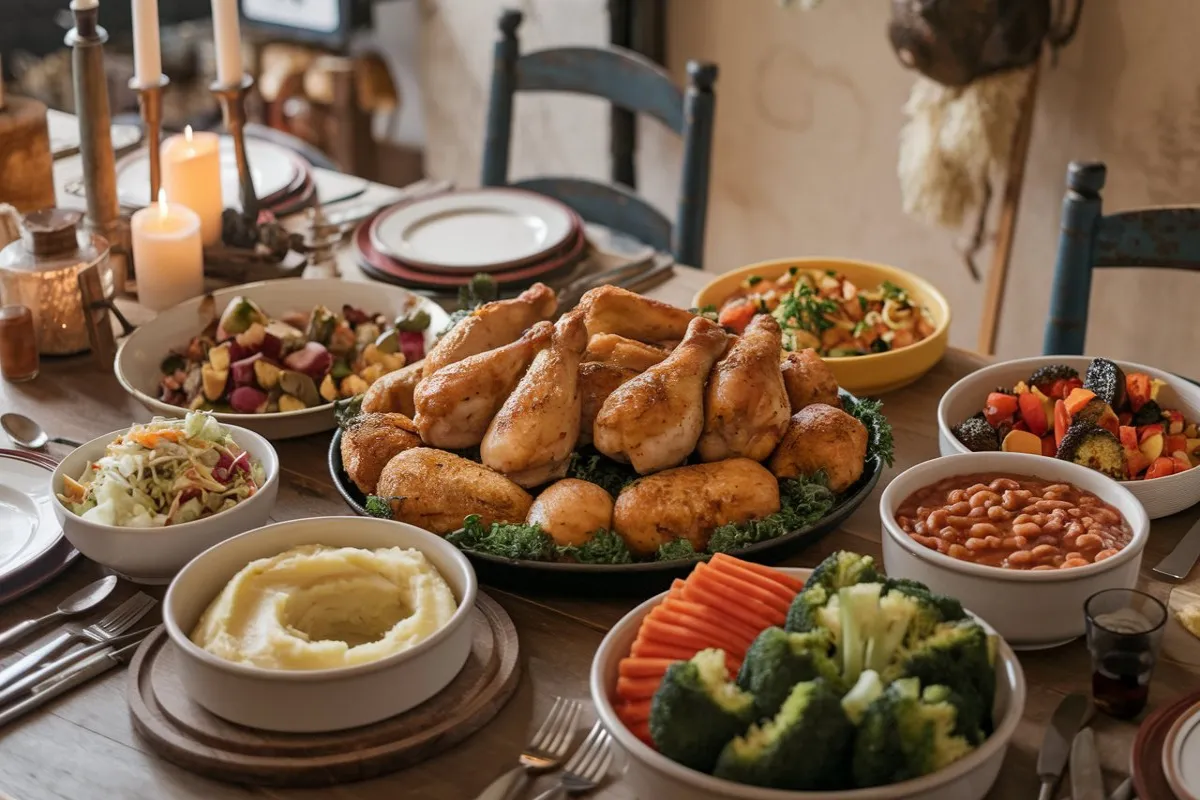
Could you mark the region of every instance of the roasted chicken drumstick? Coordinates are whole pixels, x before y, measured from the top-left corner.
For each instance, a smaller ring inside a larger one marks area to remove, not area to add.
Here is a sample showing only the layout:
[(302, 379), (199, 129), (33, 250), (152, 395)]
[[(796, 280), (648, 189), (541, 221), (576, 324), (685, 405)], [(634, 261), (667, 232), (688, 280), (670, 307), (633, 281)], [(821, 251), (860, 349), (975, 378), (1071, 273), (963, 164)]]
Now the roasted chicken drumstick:
[(488, 303), (475, 310), (442, 337), (424, 359), (424, 376), (428, 377), (441, 368), (469, 357), (513, 343), (536, 322), (551, 319), (557, 307), (557, 296), (551, 288), (541, 283), (535, 283), (515, 298)]

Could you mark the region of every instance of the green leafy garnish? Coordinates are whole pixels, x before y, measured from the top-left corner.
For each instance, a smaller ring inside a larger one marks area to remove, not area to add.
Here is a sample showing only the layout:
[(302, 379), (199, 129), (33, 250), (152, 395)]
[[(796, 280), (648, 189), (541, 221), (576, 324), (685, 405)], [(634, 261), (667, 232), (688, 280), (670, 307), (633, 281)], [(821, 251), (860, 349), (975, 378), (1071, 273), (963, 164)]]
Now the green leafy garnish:
[(748, 286), (752, 287), (763, 281), (765, 279), (759, 275), (753, 275), (746, 279), (746, 282)]
[(334, 406), (334, 415), (337, 426), (342, 430), (346, 429), (350, 422), (361, 414), (361, 408), (364, 396), (360, 394), (353, 397), (335, 401)]
[(893, 300), (899, 302), (907, 302), (908, 299), (906, 290), (886, 280), (881, 283), (880, 289), (884, 300)]
[(445, 335), (461, 321), (472, 314), (474, 310), (487, 303), (496, 300), (499, 296), (499, 290), (494, 278), (486, 273), (476, 273), (467, 284), (460, 287), (458, 294), (459, 308), (451, 314), (445, 327), (438, 333), (439, 337)]
[(585, 451), (573, 451), (566, 476), (599, 485), (615, 498), (623, 488), (638, 479), (639, 475), (629, 466), (615, 461), (591, 449)]
[(565, 559), (588, 564), (627, 564), (633, 561), (632, 556), (623, 538), (614, 532), (606, 529), (598, 529), (583, 545), (565, 545), (557, 547), (558, 555)]
[(706, 557), (704, 553), (699, 553), (688, 539), (681, 538), (662, 543), (656, 553), (654, 559), (658, 561), (686, 560)]
[(833, 300), (821, 298), (808, 283), (799, 282), (792, 292), (782, 297), (773, 314), (783, 327), (793, 327), (802, 329), (816, 335), (835, 325), (825, 315), (837, 313), (837, 305)]
[(479, 515), (469, 515), (464, 520), (462, 529), (446, 535), (446, 540), (461, 548), (515, 560), (548, 561), (555, 555), (555, 546), (552, 538), (538, 525), (494, 523), (488, 528), (481, 523)]
[(366, 512), (368, 516), (389, 520), (394, 518), (390, 501), (404, 499), (399, 497), (387, 498), (375, 495), (369, 495), (366, 500), (365, 505)]
[(712, 553), (738, 551), (750, 545), (776, 538), (787, 533), (808, 527), (822, 519), (836, 503), (836, 495), (828, 489), (824, 472), (819, 472), (811, 476), (804, 476), (780, 481), (781, 510), (761, 519), (740, 523), (730, 523), (716, 528), (708, 541), (708, 551)]
[(876, 399), (861, 399), (853, 400), (847, 395), (843, 394), (841, 398), (845, 411), (855, 417), (866, 426), (869, 435), (868, 446), (868, 455), (877, 455), (890, 467), (894, 461), (894, 443), (892, 426), (882, 411), (883, 402)]

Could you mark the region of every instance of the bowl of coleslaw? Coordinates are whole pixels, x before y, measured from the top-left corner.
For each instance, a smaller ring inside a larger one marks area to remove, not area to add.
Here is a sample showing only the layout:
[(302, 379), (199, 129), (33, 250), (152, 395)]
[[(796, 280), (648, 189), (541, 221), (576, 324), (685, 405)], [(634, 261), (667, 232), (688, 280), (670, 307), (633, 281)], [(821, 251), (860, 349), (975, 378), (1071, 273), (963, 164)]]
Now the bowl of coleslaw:
[(77, 448), (59, 464), (52, 477), (56, 514), (69, 541), (81, 554), (137, 583), (165, 584), (194, 556), (225, 539), (268, 523), (278, 489), (279, 458), (268, 441), (252, 431), (223, 424), (208, 413), (190, 412), (182, 419), (154, 418), (151, 422), (103, 435)]

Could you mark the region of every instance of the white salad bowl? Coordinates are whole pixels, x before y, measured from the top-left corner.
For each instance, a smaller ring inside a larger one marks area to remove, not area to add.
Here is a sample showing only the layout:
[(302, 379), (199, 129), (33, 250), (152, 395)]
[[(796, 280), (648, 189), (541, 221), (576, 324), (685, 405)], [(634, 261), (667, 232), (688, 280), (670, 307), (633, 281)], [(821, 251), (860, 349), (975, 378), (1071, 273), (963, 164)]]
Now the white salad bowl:
[[(1082, 356), (1037, 356), (998, 363), (971, 373), (951, 386), (939, 403), (937, 413), (939, 451), (943, 455), (971, 452), (953, 433), (951, 428), (982, 410), (988, 394), (998, 387), (1011, 387), (1018, 381), (1027, 379), (1036, 367), (1051, 364), (1063, 364), (1074, 367), (1082, 377), (1093, 358)], [(1150, 480), (1125, 481), (1119, 482), (1140, 500), (1151, 520), (1178, 513), (1200, 502), (1200, 466), (1180, 473)], [(1178, 376), (1156, 368), (1129, 362), (1113, 360), (1125, 373), (1142, 372), (1167, 383), (1160, 393), (1160, 406), (1179, 410), (1190, 421), (1200, 421), (1200, 387)]]
[[(1027, 454), (988, 452), (947, 456), (917, 465), (895, 477), (883, 491), (879, 506), (883, 526), (882, 547), (885, 572), (891, 577), (918, 580), (940, 593), (956, 598), (995, 628), (1016, 649), (1036, 649), (1057, 646), (1085, 634), (1084, 603), (1089, 596), (1105, 589), (1134, 588), (1151, 526), (1142, 504), (1126, 487), (1099, 472), (1063, 460)], [(912, 493), (946, 478), (977, 473), (1019, 475), (1067, 483), (1094, 494), (1117, 509), (1132, 530), (1132, 539), (1117, 555), (1089, 565), (1056, 570), (1036, 571), (1003, 568), (961, 561), (919, 544), (900, 528), (894, 517), (898, 508)]]
[[(976, 750), (940, 771), (913, 780), (866, 789), (817, 792), (788, 791), (756, 787), (719, 778), (683, 766), (661, 754), (634, 735), (619, 719), (613, 704), (620, 660), (628, 655), (644, 617), (668, 595), (664, 593), (650, 599), (629, 612), (606, 634), (594, 657), (590, 677), (590, 693), (599, 717), (625, 755), (628, 767), (624, 779), (638, 798), (665, 800), (983, 800), (997, 778), (1008, 747), (1024, 711), (1026, 687), (1023, 671), (1013, 651), (1004, 641), (999, 642), (996, 657), (997, 682), (993, 733)], [(811, 570), (786, 568), (784, 572), (806, 579)], [(984, 628), (994, 632), (984, 621)]]
[(266, 524), (274, 507), (279, 481), (279, 459), (272, 445), (259, 434), (234, 426), (226, 425), (233, 440), (263, 467), (264, 483), (254, 495), (226, 510), (205, 518), (165, 527), (145, 528), (113, 526), (86, 520), (74, 513), (58, 496), (63, 490), (63, 476), (78, 480), (89, 464), (103, 457), (108, 444), (128, 430), (114, 431), (87, 442), (70, 453), (56, 468), (51, 479), (55, 513), (68, 540), (83, 555), (134, 582), (146, 584), (166, 584), (193, 557), (215, 544), (237, 534)]
[[(316, 732), (340, 730), (373, 723), (407, 711), (435, 695), (454, 679), (466, 662), (473, 640), (472, 614), (477, 593), (476, 573), (460, 550), (441, 537), (408, 524), (362, 517), (324, 517), (289, 521), (266, 526), (222, 542), (193, 559), (173, 581), (164, 599), (163, 616), (168, 636), (177, 649), (179, 677), (189, 697), (218, 717), (249, 727), (284, 732)], [(208, 606), (233, 576), (253, 560), (272, 557), (293, 548), (310, 544), (371, 549), (397, 547), (418, 549), (446, 580), (459, 606), (445, 626), (414, 647), (373, 662), (338, 668), (311, 670), (278, 670), (237, 663), (220, 658), (191, 642), (190, 635)]]
[[(307, 312), (320, 304), (338, 313), (347, 304), (374, 313), (397, 316), (422, 309), (430, 315), (431, 323), (424, 334), (427, 352), (450, 319), (445, 311), (434, 302), (405, 289), (372, 282), (358, 282), (335, 279), (282, 279), (229, 287), (212, 293), (219, 316), (234, 297), (245, 297), (257, 303), (268, 316), (277, 317), (292, 312)], [(204, 297), (200, 296), (183, 302), (142, 325), (122, 342), (115, 359), (115, 375), (125, 390), (156, 415), (182, 418), (188, 410), (158, 400), (162, 361), (174, 350), (181, 350), (205, 327), (199, 309)], [(301, 410), (258, 414), (214, 413), (222, 424), (243, 426), (270, 439), (292, 438), (333, 429), (335, 425), (332, 403)]]

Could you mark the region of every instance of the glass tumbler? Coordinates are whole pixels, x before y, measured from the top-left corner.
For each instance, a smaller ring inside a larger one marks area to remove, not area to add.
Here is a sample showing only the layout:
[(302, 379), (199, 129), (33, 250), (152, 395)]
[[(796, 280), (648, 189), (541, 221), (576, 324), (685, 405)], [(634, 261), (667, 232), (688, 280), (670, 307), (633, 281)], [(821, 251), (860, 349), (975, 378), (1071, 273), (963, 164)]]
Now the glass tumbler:
[(1086, 637), (1092, 661), (1092, 686), (1093, 700), (1097, 708), (1114, 718), (1129, 719), (1137, 716), (1146, 706), (1151, 678), (1161, 645), (1167, 619), (1167, 609), (1156, 598), (1138, 590), (1110, 589), (1093, 594), (1085, 603)]

